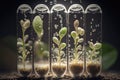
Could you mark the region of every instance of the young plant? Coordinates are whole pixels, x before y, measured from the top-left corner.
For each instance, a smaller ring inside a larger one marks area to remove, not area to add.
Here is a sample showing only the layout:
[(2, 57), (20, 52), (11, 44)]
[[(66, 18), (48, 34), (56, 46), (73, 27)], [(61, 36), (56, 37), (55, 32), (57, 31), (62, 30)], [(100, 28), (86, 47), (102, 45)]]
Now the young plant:
[(22, 28), (22, 38), (18, 38), (17, 40), (18, 52), (22, 55), (19, 55), (19, 59), (23, 60), (22, 61), (24, 71), (25, 70), (25, 66), (27, 55), (31, 53), (30, 52), (32, 49), (32, 41), (29, 40), (28, 42), (28, 40), (29, 36), (27, 34), (25, 35), (26, 30), (30, 27), (30, 20), (28, 19), (24, 19), (26, 20), (22, 20), (21, 19), (20, 24)]
[(75, 63), (77, 61), (78, 61), (80, 56), (79, 51), (80, 49), (81, 51), (82, 47), (80, 44), (81, 43), (85, 40), (81, 37), (85, 34), (85, 30), (82, 28), (77, 26), (79, 26), (79, 22), (80, 21), (76, 20), (75, 19), (74, 24), (75, 31), (73, 31), (72, 30), (71, 35), (74, 41), (74, 53), (73, 54)]
[[(36, 55), (37, 55), (35, 59), (37, 60), (37, 57), (39, 61), (40, 56), (43, 60), (43, 57), (47, 59), (48, 57), (48, 55), (49, 51), (48, 53), (47, 49), (48, 51), (47, 46), (48, 45), (44, 44), (45, 43), (41, 41), (42, 37), (44, 33), (43, 26), (43, 21), (40, 16), (35, 16), (32, 23), (33, 27), (34, 30), (37, 35), (38, 38), (39, 39), (35, 41), (34, 46), (34, 50)], [(48, 69), (48, 65), (41, 65), (43, 66), (39, 65), (41, 66), (37, 65), (36, 64), (35, 68), (38, 74), (42, 77), (44, 77), (46, 73), (47, 73), (49, 68)]]
[[(90, 50), (88, 50), (88, 53), (90, 54), (87, 55), (90, 60), (91, 61), (87, 62), (87, 71), (89, 75), (94, 77), (98, 75), (100, 72), (101, 66), (100, 68), (101, 64), (98, 62), (99, 58), (100, 55), (101, 57), (100, 52), (100, 50), (102, 46), (102, 44), (98, 42), (97, 41), (94, 45), (93, 42), (88, 41), (89, 46)], [(98, 60), (97, 60), (97, 59), (98, 59)]]
[(91, 61), (94, 61), (94, 58), (97, 58), (100, 54), (100, 50), (99, 52), (100, 48), (101, 50), (102, 44), (98, 42), (97, 41), (94, 45), (93, 42), (88, 41), (89, 46), (90, 50), (87, 52), (91, 54), (90, 55), (89, 57)]
[(58, 37), (53, 37), (53, 41), (57, 46), (56, 50), (57, 48), (57, 53), (56, 51), (57, 55), (57, 62), (60, 66), (62, 59), (61, 58), (62, 54), (64, 54), (63, 48), (64, 49), (66, 47), (66, 43), (62, 42), (62, 40), (66, 34), (67, 33), (67, 29), (68, 28), (65, 27), (61, 28), (59, 32)]

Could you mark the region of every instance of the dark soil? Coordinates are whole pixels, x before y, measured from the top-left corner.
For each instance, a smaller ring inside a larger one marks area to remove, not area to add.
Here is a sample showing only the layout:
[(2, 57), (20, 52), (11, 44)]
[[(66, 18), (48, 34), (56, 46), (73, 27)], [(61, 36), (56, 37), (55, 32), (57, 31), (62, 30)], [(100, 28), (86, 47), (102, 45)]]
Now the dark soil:
[(108, 72), (100, 73), (102, 74), (96, 77), (90, 77), (88, 76), (87, 78), (83, 76), (74, 78), (38, 78), (36, 79), (24, 77), (19, 77), (21, 76), (17, 74), (19, 73), (14, 72), (12, 73), (4, 73), (0, 74), (0, 80), (120, 80), (120, 73), (114, 72)]

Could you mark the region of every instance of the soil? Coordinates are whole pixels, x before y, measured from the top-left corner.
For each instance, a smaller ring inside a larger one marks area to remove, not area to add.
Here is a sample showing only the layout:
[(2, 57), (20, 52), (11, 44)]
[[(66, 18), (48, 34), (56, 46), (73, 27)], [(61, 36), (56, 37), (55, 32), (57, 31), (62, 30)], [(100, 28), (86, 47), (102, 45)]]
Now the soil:
[(87, 66), (87, 71), (89, 75), (94, 77), (98, 75), (100, 73), (101, 67), (99, 63), (88, 63)]
[(19, 77), (19, 76), (17, 72), (12, 72), (10, 73), (0, 73), (0, 80), (60, 80), (58, 79), (63, 80), (120, 80), (120, 72), (104, 72), (99, 75), (100, 76), (94, 77), (89, 77), (89, 75), (86, 79), (84, 76), (72, 78), (66, 78), (68, 79), (64, 78), (59, 79), (61, 78), (40, 78), (36, 79), (30, 78), (32, 79), (25, 77), (21, 77), (23, 78)]
[(47, 74), (48, 70), (48, 66), (45, 66), (41, 67), (37, 67), (36, 69), (37, 73), (41, 76), (39, 77), (43, 77)]
[(19, 69), (19, 70), (22, 75), (22, 76), (26, 77), (30, 74), (31, 70), (32, 69), (24, 69), (23, 68)]
[(83, 72), (83, 63), (71, 63), (70, 66), (70, 70), (74, 77), (76, 76), (80, 76), (78, 75)]
[(66, 65), (63, 65), (56, 64), (52, 65), (53, 72), (58, 76), (56, 77), (61, 77), (64, 73), (66, 69)]

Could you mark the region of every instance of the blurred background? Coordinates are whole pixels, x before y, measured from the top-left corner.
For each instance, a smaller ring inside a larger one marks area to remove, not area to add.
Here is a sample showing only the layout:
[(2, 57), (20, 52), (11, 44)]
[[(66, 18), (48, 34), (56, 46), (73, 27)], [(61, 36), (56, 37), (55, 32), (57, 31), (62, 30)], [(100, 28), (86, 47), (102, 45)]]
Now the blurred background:
[[(119, 48), (120, 44), (120, 25), (119, 21), (120, 18), (119, 3), (117, 0), (116, 1), (106, 0), (82, 0), (82, 4), (86, 9), (87, 5), (92, 3), (100, 5), (103, 11), (103, 20), (102, 24), (103, 34), (103, 69), (107, 71), (116, 71), (120, 72), (120, 46)], [(33, 9), (37, 4), (42, 3), (44, 3), (44, 0), (23, 0), (9, 1), (5, 0), (1, 2), (0, 9), (1, 10), (0, 13), (0, 73), (5, 72), (15, 71), (16, 70), (16, 66), (17, 58), (16, 60), (17, 54), (16, 49), (17, 51), (16, 44), (16, 13), (17, 7), (21, 4), (29, 4)], [(61, 0), (56, 0), (60, 3), (64, 4), (66, 7), (68, 10), (68, 7), (71, 5), (66, 3), (70, 2), (70, 0), (66, 0), (66, 2), (65, 2)], [(80, 0), (72, 0), (74, 4), (75, 3), (80, 3)], [(48, 5), (49, 5), (50, 1), (55, 1), (53, 0), (46, 0), (49, 2)], [(51, 8), (52, 4), (50, 7)]]

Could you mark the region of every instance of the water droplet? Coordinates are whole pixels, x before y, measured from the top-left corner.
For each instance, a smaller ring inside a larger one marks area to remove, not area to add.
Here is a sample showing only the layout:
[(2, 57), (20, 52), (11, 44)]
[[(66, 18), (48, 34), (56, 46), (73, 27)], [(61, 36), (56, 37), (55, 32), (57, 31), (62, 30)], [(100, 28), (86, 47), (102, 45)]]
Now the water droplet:
[(60, 23), (62, 23), (62, 20), (60, 20)]
[(92, 32), (95, 32), (96, 30), (97, 29), (93, 29)]
[(57, 20), (57, 17), (55, 17), (54, 20)]
[(72, 36), (68, 35), (69, 38)]
[(68, 48), (69, 47), (72, 45), (68, 44)]
[(84, 17), (80, 17), (81, 21), (83, 18)]
[(90, 41), (93, 41), (93, 39), (90, 39)]
[(48, 27), (48, 30), (50, 30), (50, 27)]
[(92, 24), (92, 22), (89, 23)]
[(45, 0), (46, 3), (48, 0)]
[(74, 18), (77, 18), (77, 15), (74, 15)]
[(92, 32), (90, 32), (90, 36), (92, 36)]
[(58, 27), (57, 23), (56, 25), (55, 23), (54, 28), (57, 29)]
[(50, 5), (53, 5), (53, 3), (54, 2), (50, 1)]
[(91, 26), (91, 30), (93, 28), (92, 24)]
[(71, 5), (72, 4), (72, 0), (70, 0)]
[(92, 18), (92, 21), (94, 21), (94, 18)]

